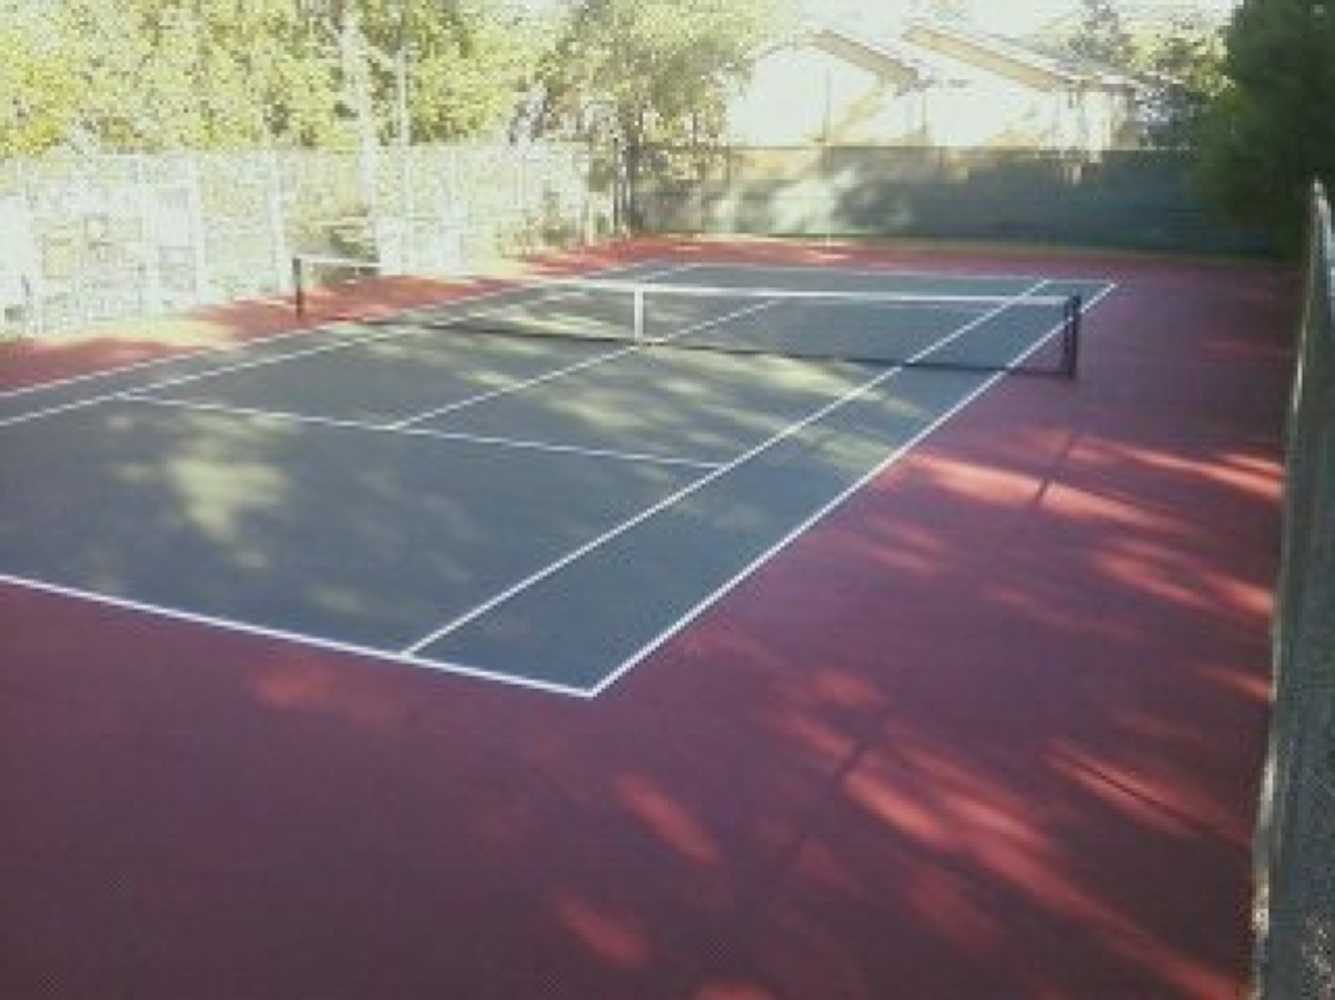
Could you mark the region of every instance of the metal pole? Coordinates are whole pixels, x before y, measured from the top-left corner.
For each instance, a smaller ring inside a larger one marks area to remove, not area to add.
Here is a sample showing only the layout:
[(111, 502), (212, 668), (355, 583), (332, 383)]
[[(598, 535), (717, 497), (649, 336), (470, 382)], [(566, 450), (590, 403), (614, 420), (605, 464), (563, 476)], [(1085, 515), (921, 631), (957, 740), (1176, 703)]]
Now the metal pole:
[(407, 21), (408, 17), (406, 0), (398, 0), (397, 50), (395, 60), (395, 79), (397, 127), (400, 148), (406, 150), (411, 144), (407, 88), (407, 55), (406, 51)]
[(303, 263), (301, 255), (295, 255), (292, 259), (292, 276), (295, 293), (294, 298), (296, 313), (299, 318), (306, 318), (305, 285), (303, 275)]
[(1067, 376), (1072, 379), (1077, 376), (1081, 321), (1083, 306), (1082, 296), (1077, 293), (1071, 297), (1069, 307), (1070, 311), (1069, 334), (1069, 341), (1067, 357)]

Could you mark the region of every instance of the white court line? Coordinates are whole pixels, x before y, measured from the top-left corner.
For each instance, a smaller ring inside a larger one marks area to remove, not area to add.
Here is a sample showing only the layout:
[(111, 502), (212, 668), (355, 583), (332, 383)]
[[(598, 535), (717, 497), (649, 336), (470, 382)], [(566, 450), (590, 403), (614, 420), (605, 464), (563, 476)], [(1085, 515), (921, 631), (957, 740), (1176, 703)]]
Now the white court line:
[[(382, 319), (379, 324), (394, 322), (410, 328), (394, 330), (385, 333), (348, 337), (337, 342), (285, 353), (262, 357), (137, 386), (134, 391), (145, 391), (183, 384), (296, 359), (382, 341), (413, 336), (424, 336), (431, 332), (411, 327), (411, 320)], [(0, 419), (0, 428), (11, 426), (70, 411), (95, 406), (117, 398), (126, 390), (117, 390)], [(521, 285), (424, 308), (445, 309), (457, 302), (475, 302), (510, 295), (522, 294), (527, 290)], [(179, 361), (185, 358), (261, 347), (270, 337), (186, 356), (174, 356), (161, 362)], [(457, 325), (480, 314), (470, 312), (436, 324), (435, 328)], [(110, 376), (110, 372), (75, 377), (73, 381)], [(293, 335), (308, 335), (326, 327), (317, 327), (309, 330), (294, 331)], [(675, 271), (675, 267), (649, 273), (650, 278)], [(14, 390), (15, 394), (37, 391), (38, 386), (22, 390)], [(537, 299), (541, 301), (558, 296), (554, 294)], [(62, 383), (48, 383), (46, 387), (58, 386)]]
[(130, 391), (144, 392), (177, 386), (237, 372), (268, 366), (286, 361), (412, 335), (415, 331), (400, 330), (307, 348), (303, 350), (222, 366), (205, 371), (152, 382), (132, 390), (121, 390), (105, 393), (68, 403), (27, 412), (0, 420), (0, 428), (21, 424), (33, 420), (74, 410), (92, 407), (122, 398)]
[(936, 279), (1042, 281), (1046, 283), (1087, 282), (1116, 286), (1112, 279), (1092, 277), (1067, 277), (1041, 276), (1034, 274), (1007, 273), (934, 271), (892, 268), (886, 270), (845, 268), (835, 265), (764, 264), (759, 262), (695, 261), (690, 266), (697, 268), (728, 270), (766, 270), (778, 272), (817, 272), (834, 275), (893, 277), (898, 275)]
[[(800, 536), (804, 534), (872, 480), (899, 461), (915, 447), (991, 388), (1008, 373), (998, 370), (894, 450), (883, 460), (841, 491), (709, 594), (696, 603), (674, 622), (630, 655), (613, 671), (600, 680), (589, 692), (591, 697), (597, 697), (654, 651), (693, 622), (700, 615)], [(1011, 364), (1018, 364), (1052, 338), (1062, 328), (1059, 324), (1015, 357)], [(1107, 282), (1103, 288), (1082, 305), (1082, 315), (1114, 290), (1115, 283)]]
[[(1003, 299), (1015, 297), (1021, 293), (1013, 287), (1002, 293), (994, 292), (897, 289), (795, 288), (779, 285), (745, 285), (710, 283), (681, 284), (677, 282), (619, 278), (594, 278), (585, 276), (577, 278), (535, 278), (530, 287), (537, 289), (568, 290), (574, 294), (607, 293), (659, 295), (666, 299), (743, 299), (774, 298), (792, 302), (825, 301), (875, 304), (910, 305), (982, 306), (994, 304)], [(1070, 296), (1031, 296), (1025, 301), (1041, 304), (1060, 301)]]
[(118, 395), (120, 400), (164, 407), (216, 413), (262, 421), (302, 423), (341, 429), (352, 429), (375, 433), (488, 445), (504, 448), (531, 450), (634, 462), (707, 469), (716, 469), (723, 463), (681, 457), (596, 448), (526, 439), (520, 439), (418, 428), (404, 428), (389, 424), (238, 406), (177, 398), (147, 395), (132, 390)]
[[(252, 339), (151, 359), (7, 390), (0, 390), (0, 400), (62, 387), (177, 362), (186, 362), (211, 355), (250, 350), (271, 343), (304, 336), (310, 336), (332, 327), (358, 325), (353, 321), (344, 320), (327, 322), (275, 334), (258, 336)], [(489, 299), (514, 289), (488, 291), (413, 307), (411, 309), (444, 308), (457, 303), (467, 303)], [(659, 262), (651, 260), (602, 269), (591, 274), (612, 274)], [(669, 273), (679, 268), (674, 266), (667, 269)], [(146, 321), (159, 317), (145, 317)]]
[[(403, 649), (406, 654), (414, 654), (483, 615), (615, 538), (737, 468), (808, 426), (902, 371), (901, 365), (886, 370), (826, 404), (800, 420), (792, 423), (712, 472), (696, 480), (623, 522), (496, 594), (471, 610), (451, 620)], [(1040, 280), (1011, 300), (962, 326), (916, 353), (909, 361), (915, 360), (949, 343), (1002, 312), (1017, 301), (1036, 292), (1046, 281)]]
[[(0, 574), (0, 583), (31, 590), (42, 591), (105, 605), (221, 629), (367, 657), (412, 667), (468, 676), (514, 686), (585, 699), (595, 697), (636, 662), (628, 659), (616, 673), (590, 689), (577, 688), (453, 662), (430, 659), (403, 652), (384, 650), (292, 631), (272, 628), (98, 593), (7, 574)], [(831, 409), (871, 389), (875, 384), (901, 370), (893, 369), (826, 408)], [(1086, 310), (1117, 288), (1114, 282), (1106, 282), (1106, 287), (1087, 301)], [(957, 331), (927, 350), (931, 350), (964, 332), (967, 328)], [(845, 492), (845, 496), (831, 502), (829, 510), (854, 491), (854, 487)], [(654, 648), (648, 645), (637, 657), (646, 655)], [(817, 413), (805, 422), (812, 422), (824, 413)], [(988, 382), (989, 387), (1003, 373), (999, 373)], [(776, 552), (787, 542), (781, 542), (773, 548)], [(825, 512), (811, 518), (813, 524)], [(876, 475), (870, 472), (863, 481)], [(665, 633), (660, 643), (672, 633)], [(645, 512), (640, 521), (651, 513)], [(704, 485), (701, 481), (694, 488)]]
[[(408, 427), (416, 423), (533, 386), (634, 352), (644, 345), (632, 344), (543, 375), (430, 410), (415, 414), (398, 421), (395, 427)], [(744, 307), (714, 319), (699, 323), (652, 341), (652, 346), (662, 346), (674, 340), (771, 307), (778, 302), (769, 302), (750, 307)], [(911, 307), (920, 311), (928, 299), (934, 307), (949, 311), (964, 311), (960, 304), (940, 305), (941, 295), (923, 295), (924, 302), (881, 303), (888, 307)], [(717, 265), (701, 262), (688, 262), (683, 264), (646, 275), (645, 280), (687, 270), (732, 265)], [(1047, 279), (1006, 276), (1019, 280), (1032, 280), (1041, 286)], [(1032, 291), (1020, 292), (1011, 298), (1022, 298), (1030, 295)], [(720, 288), (719, 293), (724, 295), (728, 289)], [(910, 275), (918, 272), (896, 272)], [(798, 271), (807, 268), (791, 268)]]
[[(634, 343), (511, 385), (493, 390), (404, 418), (392, 425), (396, 428), (406, 428), (418, 422), (528, 388), (580, 370), (598, 365), (640, 350), (643, 345)], [(654, 343), (659, 346), (666, 341), (697, 332), (770, 308), (774, 302), (765, 302), (753, 306), (743, 307), (713, 319), (695, 324)]]
[(144, 360), (119, 366), (52, 380), (12, 389), (0, 391), (0, 399), (9, 398), (60, 388), (65, 386), (119, 375), (176, 362), (186, 362), (212, 355), (249, 350), (266, 344), (302, 336), (309, 336), (324, 327), (305, 327), (298, 329), (242, 341)]
[(605, 458), (630, 462), (678, 466), (709, 470), (721, 468), (722, 462), (646, 453), (632, 452), (508, 438), (459, 432), (441, 431), (422, 428), (410, 428), (396, 431), (401, 434), (511, 448), (539, 450), (554, 453), (565, 453), (597, 458)]
[(208, 627), (337, 652), (387, 661), (400, 665), (478, 678), (514, 686), (585, 699), (591, 697), (588, 690), (448, 661), (435, 660), (394, 651), (331, 639), (291, 630), (275, 628), (95, 592), (48, 582), (0, 573), (0, 584), (66, 597)]

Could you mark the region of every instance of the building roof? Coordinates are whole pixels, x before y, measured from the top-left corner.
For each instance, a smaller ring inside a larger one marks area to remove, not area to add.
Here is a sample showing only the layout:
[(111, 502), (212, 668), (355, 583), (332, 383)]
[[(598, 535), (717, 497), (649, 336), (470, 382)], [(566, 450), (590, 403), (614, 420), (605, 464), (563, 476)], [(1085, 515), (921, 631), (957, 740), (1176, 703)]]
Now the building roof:
[(811, 24), (803, 37), (809, 42), (826, 41), (826, 47), (842, 48), (892, 68), (894, 74), (920, 85), (962, 82), (962, 64), (1034, 81), (1045, 80), (1056, 86), (1125, 90), (1136, 89), (1137, 80), (1117, 70), (1091, 61), (1060, 55), (1020, 40), (957, 25), (921, 19), (908, 20), (897, 36), (872, 38), (837, 25)]
[(1017, 39), (958, 25), (916, 19), (908, 22), (903, 34), (905, 39), (930, 47), (943, 41), (950, 43), (957, 53), (961, 48), (975, 51), (981, 56), (998, 59), (1050, 77), (1068, 85), (1093, 85), (1113, 89), (1130, 89), (1136, 86), (1136, 80), (1117, 69), (1089, 60), (1056, 54)]
[(895, 64), (902, 71), (922, 83), (937, 83), (948, 82), (953, 76), (949, 64), (930, 52), (899, 39), (887, 38), (870, 39), (843, 28), (826, 25), (820, 25), (809, 28), (808, 38), (826, 37), (847, 46), (860, 49), (878, 59)]

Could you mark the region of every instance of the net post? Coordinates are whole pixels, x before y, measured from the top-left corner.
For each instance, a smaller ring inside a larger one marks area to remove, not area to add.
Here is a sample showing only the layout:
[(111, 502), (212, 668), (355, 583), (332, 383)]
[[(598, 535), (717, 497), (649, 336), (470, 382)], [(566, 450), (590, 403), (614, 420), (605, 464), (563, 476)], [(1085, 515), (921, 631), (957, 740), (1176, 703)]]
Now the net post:
[(1069, 297), (1067, 305), (1068, 315), (1065, 338), (1066, 342), (1065, 373), (1066, 377), (1073, 379), (1077, 376), (1079, 350), (1081, 335), (1081, 322), (1083, 310), (1083, 300), (1081, 294), (1077, 293)]
[(644, 320), (645, 306), (644, 298), (645, 294), (644, 286), (636, 285), (633, 290), (633, 340), (640, 343), (643, 339), (645, 334), (645, 324)]
[(23, 317), (21, 329), (23, 333), (32, 334), (37, 332), (37, 299), (31, 278), (27, 273), (20, 276), (20, 282), (23, 305)]
[(300, 254), (293, 256), (291, 266), (294, 291), (294, 301), (297, 318), (305, 319), (306, 314), (305, 287), (303, 268), (303, 260)]

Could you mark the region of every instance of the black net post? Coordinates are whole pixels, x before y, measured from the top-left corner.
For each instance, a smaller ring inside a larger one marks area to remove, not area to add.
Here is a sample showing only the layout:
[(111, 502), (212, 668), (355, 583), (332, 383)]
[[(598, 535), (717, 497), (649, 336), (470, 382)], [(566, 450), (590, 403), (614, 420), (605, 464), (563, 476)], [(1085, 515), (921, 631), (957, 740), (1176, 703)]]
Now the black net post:
[(297, 255), (292, 258), (292, 276), (294, 291), (294, 300), (296, 313), (299, 318), (304, 318), (306, 314), (305, 287), (302, 256)]
[(1069, 378), (1075, 378), (1077, 374), (1083, 304), (1082, 296), (1078, 293), (1071, 296), (1067, 304), (1067, 315), (1064, 332), (1065, 347), (1064, 354), (1064, 374)]

